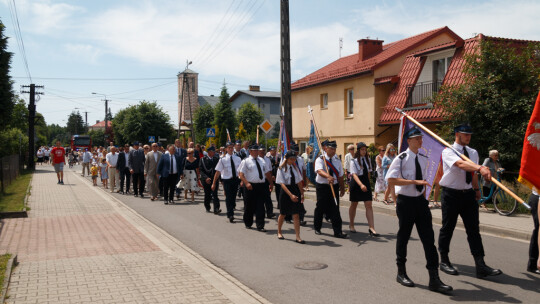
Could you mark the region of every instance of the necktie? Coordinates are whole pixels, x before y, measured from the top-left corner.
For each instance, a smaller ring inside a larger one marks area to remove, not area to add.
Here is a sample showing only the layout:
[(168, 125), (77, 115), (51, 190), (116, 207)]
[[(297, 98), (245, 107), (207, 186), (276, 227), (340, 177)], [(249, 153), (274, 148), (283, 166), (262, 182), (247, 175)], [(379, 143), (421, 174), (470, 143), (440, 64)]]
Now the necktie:
[[(472, 182), (472, 173), (470, 172), (466, 172), (466, 183), (469, 184)], [(468, 159), (469, 155), (468, 152), (465, 146), (464, 148), (464, 153), (463, 153)]]
[(290, 183), (291, 185), (295, 185), (296, 183), (294, 172), (293, 173), (294, 167), (291, 166), (290, 169), (291, 176)]
[(236, 176), (236, 171), (235, 166), (232, 155), (231, 154), (230, 158), (232, 173), (232, 178), (235, 178)]
[(173, 156), (171, 153), (170, 158), (170, 164), (171, 162), (170, 169), (170, 174), (173, 174)]
[(367, 162), (365, 158), (362, 158), (364, 165), (363, 175), (367, 176), (368, 172), (368, 166)]
[[(416, 172), (415, 179), (418, 180), (423, 180), (422, 175), (422, 170), (418, 160), (418, 155), (416, 155), (415, 160), (415, 164)], [(417, 191), (421, 192), (423, 190), (423, 186), (421, 185), (416, 185), (416, 187)]]
[(263, 178), (263, 176), (261, 168), (257, 158), (254, 158), (254, 160), (256, 164), (259, 176), (259, 179), (262, 180)]

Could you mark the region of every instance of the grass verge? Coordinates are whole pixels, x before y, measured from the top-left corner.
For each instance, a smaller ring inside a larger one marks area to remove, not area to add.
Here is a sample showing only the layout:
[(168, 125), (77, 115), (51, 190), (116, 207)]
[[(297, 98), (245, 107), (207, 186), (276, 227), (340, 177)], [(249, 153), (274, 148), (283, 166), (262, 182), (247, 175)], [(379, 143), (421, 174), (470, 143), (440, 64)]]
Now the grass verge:
[(11, 212), (22, 211), (24, 207), (24, 203), (27, 190), (32, 176), (32, 172), (24, 170), (6, 189), (4, 194), (0, 193), (0, 212)]
[(5, 278), (7, 264), (10, 258), (11, 258), (11, 254), (2, 254), (4, 255), (0, 255), (0, 289), (3, 285)]

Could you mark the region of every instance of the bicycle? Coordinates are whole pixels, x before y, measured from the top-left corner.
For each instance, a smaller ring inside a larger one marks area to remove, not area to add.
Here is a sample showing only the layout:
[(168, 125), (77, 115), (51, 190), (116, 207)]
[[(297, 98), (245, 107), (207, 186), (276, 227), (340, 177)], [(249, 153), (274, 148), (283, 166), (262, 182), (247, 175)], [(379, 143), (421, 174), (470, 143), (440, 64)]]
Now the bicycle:
[[(497, 187), (495, 183), (492, 183), (488, 196), (484, 196), (483, 192), (482, 187), (480, 187), (481, 197), (478, 201), (479, 205), (492, 198), (493, 204), (495, 209), (499, 214), (504, 216), (508, 216), (514, 213), (517, 207), (517, 201), (511, 196), (503, 190)], [(502, 168), (497, 171), (497, 181), (501, 182), (501, 177), (504, 171)]]

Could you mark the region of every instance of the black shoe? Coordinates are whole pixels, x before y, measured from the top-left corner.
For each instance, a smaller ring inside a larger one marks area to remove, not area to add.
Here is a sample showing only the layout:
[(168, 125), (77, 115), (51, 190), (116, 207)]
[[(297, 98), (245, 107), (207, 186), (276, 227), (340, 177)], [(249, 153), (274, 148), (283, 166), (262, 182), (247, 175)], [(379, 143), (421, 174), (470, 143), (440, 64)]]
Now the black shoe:
[(275, 214), (268, 214), (267, 217), (269, 219), (271, 219), (275, 218)]
[(290, 220), (286, 220), (286, 223), (290, 224), (294, 223)]
[(540, 274), (540, 270), (539, 269), (535, 269), (527, 268), (527, 271), (531, 273), (538, 274)]
[(283, 235), (281, 236), (278, 235), (277, 238), (280, 240), (284, 240), (285, 239)]
[(246, 229), (250, 230), (253, 228), (250, 226), (245, 226)]
[(370, 236), (375, 237), (379, 237), (380, 235), (380, 234), (373, 232), (371, 228), (369, 228), (368, 231)]
[(208, 213), (211, 213), (211, 210), (210, 209), (206, 209), (207, 214)]
[(216, 210), (218, 211), (214, 211), (215, 216), (216, 215), (219, 215), (220, 214), (222, 210), (220, 209)]
[(264, 228), (257, 228), (257, 231), (262, 232), (266, 232), (268, 231)]
[(170, 203), (168, 201), (164, 201), (164, 204), (167, 205)]
[(347, 238), (347, 234), (343, 233), (339, 233), (341, 234), (335, 234), (334, 237), (338, 238), (345, 239)]
[(496, 276), (502, 274), (502, 271), (499, 269), (494, 269), (486, 265), (483, 257), (475, 257), (476, 270), (476, 274), (477, 278), (483, 278), (489, 276)]
[(307, 221), (300, 221), (300, 226), (306, 226), (307, 225)]
[(138, 197), (138, 194), (134, 194), (134, 197)]
[(409, 287), (414, 287), (415, 285), (413, 281), (407, 276), (405, 265), (398, 265), (398, 273), (396, 279), (397, 282), (404, 286)]
[(174, 204), (175, 203), (174, 200), (169, 200), (170, 205), (171, 204)]
[(459, 275), (459, 273), (453, 266), (450, 262), (451, 261), (447, 261), (445, 262), (441, 262), (440, 265), (440, 270), (447, 274), (452, 275)]
[(321, 235), (322, 234), (320, 230), (315, 230), (315, 234), (317, 235)]
[(299, 240), (295, 240), (295, 242), (300, 244), (304, 244), (307, 243), (303, 240), (300, 240), (299, 242)]
[(232, 217), (229, 217), (229, 222), (232, 223), (236, 223), (234, 221), (234, 217), (230, 216)]
[(429, 269), (429, 276), (430, 278), (428, 287), (430, 291), (433, 291), (443, 293), (447, 293), (453, 290), (451, 286), (444, 284), (440, 279), (437, 269)]
[(329, 218), (325, 218), (326, 222), (331, 223), (331, 219)]

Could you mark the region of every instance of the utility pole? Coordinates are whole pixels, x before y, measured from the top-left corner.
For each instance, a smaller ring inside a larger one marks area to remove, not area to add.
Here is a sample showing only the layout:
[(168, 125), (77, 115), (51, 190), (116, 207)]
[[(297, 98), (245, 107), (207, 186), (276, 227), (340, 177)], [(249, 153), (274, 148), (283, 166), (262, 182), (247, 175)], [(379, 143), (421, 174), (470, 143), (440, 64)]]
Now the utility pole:
[(281, 0), (281, 47), (281, 105), (284, 112), (285, 130), (291, 140), (293, 140), (292, 125), (291, 87), (290, 53), (290, 38), (289, 15), (289, 0)]
[(29, 85), (24, 85), (20, 87), (25, 88), (29, 88), (29, 91), (21, 91), (21, 93), (28, 93), (30, 98), (29, 99), (30, 101), (28, 107), (29, 112), (28, 121), (29, 128), (28, 131), (29, 142), (28, 151), (28, 158), (27, 169), (34, 170), (35, 168), (34, 158), (35, 132), (35, 116), (36, 112), (35, 97), (37, 95), (42, 95), (44, 92), (36, 92), (36, 88), (44, 89), (44, 86), (36, 86), (34, 83)]
[(85, 113), (85, 133), (89, 132), (88, 131), (88, 126), (87, 117), (88, 111), (83, 112)]
[(97, 95), (103, 95), (104, 97), (105, 98), (101, 100), (105, 102), (105, 118), (104, 120), (105, 124), (104, 133), (104, 139), (106, 143), (107, 141), (107, 136), (108, 118), (108, 101), (111, 101), (107, 99), (106, 94), (99, 93), (93, 92), (92, 93), (92, 94)]

